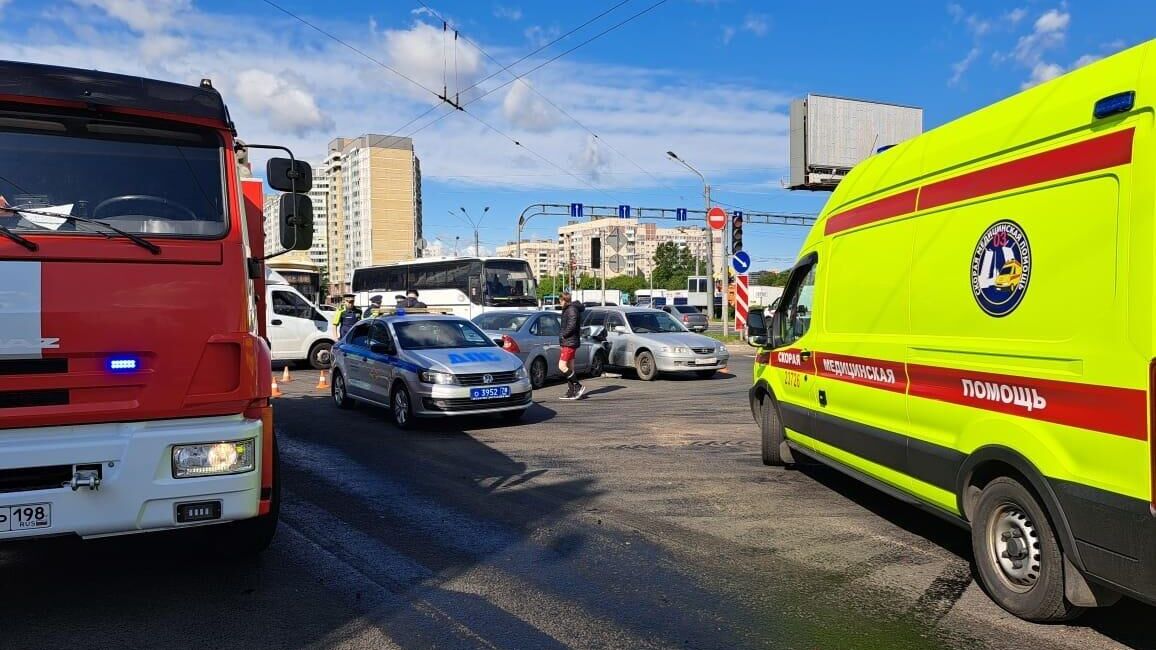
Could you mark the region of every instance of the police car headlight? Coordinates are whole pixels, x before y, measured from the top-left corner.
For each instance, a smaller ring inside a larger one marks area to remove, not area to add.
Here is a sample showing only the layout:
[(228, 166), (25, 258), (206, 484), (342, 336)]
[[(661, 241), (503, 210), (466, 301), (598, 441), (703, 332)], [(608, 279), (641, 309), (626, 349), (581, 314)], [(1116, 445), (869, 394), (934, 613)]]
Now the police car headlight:
[(526, 371), (525, 367), (520, 365), (515, 372), (515, 378), (520, 380), (528, 377), (527, 371)]
[(172, 453), (172, 478), (185, 478), (243, 473), (255, 470), (255, 438), (232, 442), (213, 442), (174, 446)]
[(457, 384), (454, 374), (430, 370), (425, 370), (420, 373), (420, 380), (424, 383), (443, 385), (448, 385)]

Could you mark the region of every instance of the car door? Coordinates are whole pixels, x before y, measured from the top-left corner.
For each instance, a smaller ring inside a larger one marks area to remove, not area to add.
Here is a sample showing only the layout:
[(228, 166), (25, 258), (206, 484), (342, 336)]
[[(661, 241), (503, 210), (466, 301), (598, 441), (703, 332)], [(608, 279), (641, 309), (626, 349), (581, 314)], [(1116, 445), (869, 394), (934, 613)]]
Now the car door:
[(351, 330), (341, 345), (341, 352), (343, 356), (347, 392), (351, 395), (373, 399), (368, 388), (367, 362), (369, 355), (369, 333), (370, 323), (362, 323), (357, 325)]
[(815, 304), (815, 290), (819, 261), (817, 253), (813, 252), (804, 256), (792, 271), (772, 323), (774, 348), (771, 353), (770, 363), (773, 368), (773, 386), (783, 422), (788, 429), (807, 435), (812, 433), (814, 412), (819, 408), (816, 385), (816, 363), (815, 352), (812, 348), (816, 335), (810, 328), (811, 318)]
[(559, 340), (561, 325), (559, 315), (551, 313), (545, 313), (537, 316), (536, 320), (530, 325), (530, 333), (536, 345), (541, 347), (547, 363), (548, 375), (553, 376), (558, 375), (558, 365), (560, 357), (560, 349)]
[(302, 359), (308, 355), (308, 347), (311, 337), (319, 330), (314, 323), (315, 316), (319, 318), (312, 306), (294, 291), (274, 288), (272, 292), (273, 315), (269, 322), (269, 333), (275, 359)]
[(606, 313), (605, 326), (608, 333), (607, 340), (611, 346), (608, 358), (609, 365), (625, 367), (631, 365), (632, 358), (629, 348), (629, 333), (622, 333), (614, 331), (616, 327), (623, 327), (628, 329), (626, 321), (620, 312), (611, 311)]
[(387, 324), (379, 321), (371, 324), (369, 329), (368, 352), (365, 363), (366, 389), (368, 397), (377, 402), (388, 405), (390, 401), (389, 392), (395, 378), (396, 366), (391, 363), (395, 356), (379, 350), (378, 346), (395, 351)]

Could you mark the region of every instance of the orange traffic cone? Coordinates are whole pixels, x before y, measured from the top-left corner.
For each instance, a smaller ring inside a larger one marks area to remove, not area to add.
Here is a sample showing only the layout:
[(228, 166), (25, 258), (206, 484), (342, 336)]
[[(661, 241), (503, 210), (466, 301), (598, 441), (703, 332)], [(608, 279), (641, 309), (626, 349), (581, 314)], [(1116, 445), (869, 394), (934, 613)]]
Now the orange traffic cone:
[(272, 380), (271, 397), (279, 397), (284, 394), (280, 391), (275, 375)]
[(290, 376), (289, 369), (288, 365), (284, 366), (281, 381), (283, 383), (287, 383), (292, 381)]
[(317, 386), (317, 390), (328, 390), (329, 386), (327, 378), (327, 374), (325, 370), (320, 370), (319, 380)]

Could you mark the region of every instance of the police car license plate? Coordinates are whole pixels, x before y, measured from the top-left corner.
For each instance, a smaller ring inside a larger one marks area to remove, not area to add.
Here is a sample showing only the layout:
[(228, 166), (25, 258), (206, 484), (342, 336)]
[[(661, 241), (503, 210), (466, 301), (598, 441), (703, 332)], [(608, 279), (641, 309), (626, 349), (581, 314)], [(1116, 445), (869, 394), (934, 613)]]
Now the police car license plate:
[(51, 505), (47, 503), (10, 506), (0, 506), (0, 532), (8, 532), (47, 528), (51, 526)]
[(698, 365), (715, 365), (717, 362), (717, 358), (712, 357), (710, 358), (695, 359), (695, 363)]
[(470, 394), (470, 400), (485, 400), (490, 399), (505, 398), (510, 396), (510, 388), (507, 386), (500, 386), (498, 387), (492, 387), (472, 388)]

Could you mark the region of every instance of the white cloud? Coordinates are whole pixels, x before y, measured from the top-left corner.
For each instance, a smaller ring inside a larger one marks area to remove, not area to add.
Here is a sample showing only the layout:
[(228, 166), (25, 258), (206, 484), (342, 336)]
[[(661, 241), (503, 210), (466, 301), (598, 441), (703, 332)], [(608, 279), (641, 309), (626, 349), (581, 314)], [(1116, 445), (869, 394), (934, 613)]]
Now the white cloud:
[(549, 130), (558, 124), (559, 120), (558, 112), (551, 107), (538, 95), (534, 93), (527, 80), (518, 80), (509, 86), (504, 97), (502, 107), (504, 116), (509, 123), (522, 129), (538, 132)]
[(724, 45), (728, 45), (736, 34), (737, 30), (733, 27), (729, 26), (724, 26), (723, 31), (722, 41)]
[(153, 61), (162, 59), (175, 55), (188, 47), (188, 41), (180, 37), (164, 34), (149, 34), (140, 39), (140, 50), (143, 57), (148, 60)]
[(495, 17), (506, 19), (513, 21), (518, 21), (522, 18), (523, 14), (521, 9), (516, 7), (508, 7), (501, 5), (496, 5), (493, 12)]
[(956, 23), (963, 19), (966, 13), (962, 6), (956, 3), (949, 3), (946, 9)]
[(1042, 33), (1061, 32), (1067, 29), (1070, 23), (1070, 14), (1054, 9), (1052, 9), (1039, 17), (1035, 24), (1035, 32)]
[(1062, 66), (1053, 63), (1039, 62), (1032, 68), (1031, 77), (1021, 85), (1021, 88), (1026, 89), (1054, 79), (1066, 72)]
[(1076, 69), (1093, 63), (1103, 58), (1098, 55), (1083, 55), (1073, 63), (1070, 69)]
[[(425, 23), (418, 22), (408, 29), (390, 29), (383, 32), (387, 63), (428, 89), (439, 93), (445, 84), (448, 88), (448, 93), (452, 95), (472, 85), (479, 77), (482, 70), (481, 54), (477, 50), (459, 39), (456, 46), (451, 33)], [(421, 97), (429, 97), (429, 92), (408, 84), (407, 91)]]
[(952, 65), (953, 75), (949, 81), (949, 85), (955, 85), (959, 83), (964, 75), (970, 67), (978, 58), (981, 53), (980, 47), (973, 47), (965, 57), (965, 58), (957, 62)]
[(611, 159), (609, 153), (593, 135), (587, 135), (581, 147), (577, 153), (571, 156), (571, 161), (574, 167), (581, 172), (592, 182), (598, 182), (602, 174), (610, 169)]
[(1027, 16), (1028, 12), (1027, 8), (1016, 8), (1005, 14), (1004, 19), (1013, 26), (1018, 24), (1020, 22)]
[(541, 26), (535, 25), (527, 28), (524, 32), (526, 38), (534, 47), (542, 47), (546, 45), (559, 37), (561, 33), (560, 29), (556, 26), (545, 28)]
[(0, 0), (0, 19), (4, 18), (3, 17), (3, 11), (6, 5), (9, 4), (10, 0)]
[(760, 37), (764, 36), (769, 30), (769, 21), (767, 16), (763, 14), (752, 14), (747, 15), (743, 24), (743, 29), (752, 33)]
[(249, 111), (265, 116), (274, 128), (299, 135), (307, 134), (313, 131), (331, 131), (335, 126), (334, 121), (320, 110), (314, 97), (305, 90), (293, 84), (283, 76), (277, 76), (264, 70), (248, 69), (240, 73), (233, 88), (233, 93)]
[(120, 20), (137, 32), (156, 32), (175, 22), (179, 15), (192, 9), (191, 0), (72, 0), (77, 6), (87, 8), (99, 8), (110, 16)]
[(434, 11), (429, 8), (425, 7), (419, 7), (411, 10), (411, 14), (415, 16), (424, 16), (436, 17)]

